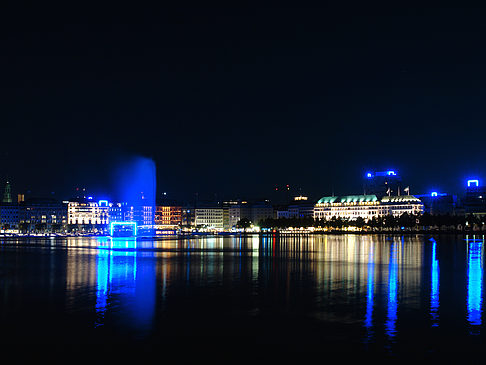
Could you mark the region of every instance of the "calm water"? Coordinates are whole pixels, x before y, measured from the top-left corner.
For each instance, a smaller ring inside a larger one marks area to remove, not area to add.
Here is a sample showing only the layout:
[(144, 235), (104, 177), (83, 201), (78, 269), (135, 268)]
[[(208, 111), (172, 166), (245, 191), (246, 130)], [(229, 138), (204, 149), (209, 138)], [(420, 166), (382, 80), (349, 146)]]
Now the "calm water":
[(0, 322), (3, 344), (43, 344), (50, 347), (68, 344), (123, 347), (133, 346), (164, 351), (190, 351), (195, 348), (249, 354), (266, 348), (267, 353), (277, 352), (375, 354), (398, 357), (413, 353), (432, 357), (462, 354), (484, 356), (486, 336), (483, 313), (484, 286), (483, 282), (484, 236), (368, 235), (317, 235), (308, 237), (228, 237), (181, 240), (138, 241), (122, 239), (67, 238), (63, 239), (0, 239)]

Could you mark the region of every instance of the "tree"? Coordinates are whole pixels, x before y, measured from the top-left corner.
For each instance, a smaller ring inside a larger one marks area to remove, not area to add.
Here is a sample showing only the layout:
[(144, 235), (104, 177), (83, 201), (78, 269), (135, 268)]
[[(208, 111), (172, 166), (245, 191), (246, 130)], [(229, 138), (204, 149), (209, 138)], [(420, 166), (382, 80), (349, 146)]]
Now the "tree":
[(247, 228), (251, 227), (251, 221), (247, 218), (243, 218), (239, 220), (236, 225), (236, 228)]

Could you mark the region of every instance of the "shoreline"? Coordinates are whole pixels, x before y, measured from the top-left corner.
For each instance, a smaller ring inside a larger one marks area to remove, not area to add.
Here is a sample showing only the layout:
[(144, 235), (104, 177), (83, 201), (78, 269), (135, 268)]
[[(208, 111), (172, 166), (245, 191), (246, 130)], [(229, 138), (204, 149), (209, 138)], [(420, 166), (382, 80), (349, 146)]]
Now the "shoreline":
[(86, 238), (94, 238), (105, 239), (110, 238), (122, 240), (124, 239), (151, 240), (166, 240), (189, 239), (204, 237), (208, 237), (212, 238), (219, 237), (239, 237), (262, 236), (289, 237), (301, 237), (319, 235), (428, 235), (485, 235), (486, 231), (482, 230), (443, 230), (396, 230), (364, 231), (346, 231), (342, 230), (305, 232), (299, 231), (250, 232), (235, 232), (213, 233), (196, 233), (149, 236), (143, 236), (113, 237), (109, 235), (86, 235), (40, 234), (36, 235), (0, 234), (0, 238), (8, 238), (17, 239), (21, 238), (32, 239), (47, 239)]

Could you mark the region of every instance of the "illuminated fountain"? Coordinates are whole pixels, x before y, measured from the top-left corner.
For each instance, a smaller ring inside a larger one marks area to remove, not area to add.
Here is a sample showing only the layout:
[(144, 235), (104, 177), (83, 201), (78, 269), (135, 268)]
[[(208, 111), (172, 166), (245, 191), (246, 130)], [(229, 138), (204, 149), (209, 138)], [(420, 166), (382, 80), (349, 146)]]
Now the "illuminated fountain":
[(146, 235), (151, 236), (153, 232), (156, 190), (156, 168), (153, 160), (145, 157), (131, 157), (119, 164), (114, 176), (116, 197), (122, 204), (123, 217), (122, 221), (114, 223), (110, 227), (110, 233), (113, 237), (121, 229), (130, 228), (134, 235)]

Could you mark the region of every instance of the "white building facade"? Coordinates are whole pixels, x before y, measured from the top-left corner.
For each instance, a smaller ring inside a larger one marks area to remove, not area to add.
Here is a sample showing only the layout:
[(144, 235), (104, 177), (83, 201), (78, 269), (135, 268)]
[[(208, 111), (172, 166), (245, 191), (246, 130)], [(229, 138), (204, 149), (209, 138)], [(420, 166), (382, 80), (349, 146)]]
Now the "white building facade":
[(387, 216), (388, 215), (399, 216), (405, 213), (412, 214), (421, 214), (424, 210), (424, 205), (419, 199), (411, 195), (395, 196), (386, 196), (379, 200), (376, 195), (350, 195), (348, 196), (340, 196), (324, 197), (319, 200), (314, 208), (314, 218), (329, 220), (335, 217), (350, 220), (354, 220), (361, 216), (366, 221), (375, 217)]
[(198, 226), (210, 229), (222, 230), (224, 228), (223, 215), (223, 208), (209, 208), (195, 208), (195, 223), (196, 227)]
[(77, 225), (105, 225), (109, 224), (109, 209), (108, 205), (100, 204), (97, 202), (89, 200), (81, 200), (77, 201), (68, 201), (68, 224)]

